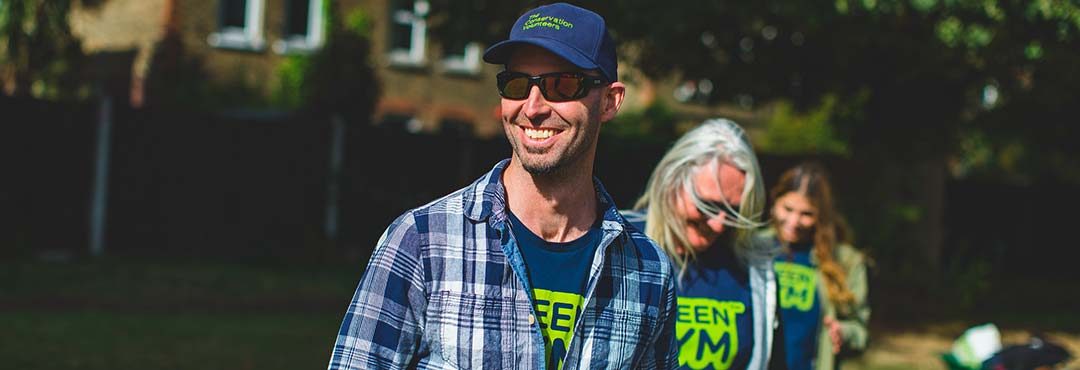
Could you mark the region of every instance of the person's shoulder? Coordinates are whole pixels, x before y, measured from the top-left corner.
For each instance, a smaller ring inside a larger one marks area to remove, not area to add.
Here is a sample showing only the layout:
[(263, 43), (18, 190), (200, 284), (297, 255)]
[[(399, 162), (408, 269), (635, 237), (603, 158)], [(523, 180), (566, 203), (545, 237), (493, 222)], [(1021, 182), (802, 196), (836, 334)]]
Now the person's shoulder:
[(624, 232), (630, 244), (647, 258), (664, 254), (655, 242), (644, 233), (645, 213), (633, 210), (620, 210), (618, 212), (620, 217), (619, 221), (623, 226)]
[(428, 203), (412, 209), (406, 212), (416, 217), (424, 217), (449, 213), (462, 214), (465, 201), (471, 196), (471, 190), (472, 186), (467, 186), (429, 202)]
[(507, 161), (501, 161), (495, 168), (481, 176), (472, 183), (451, 193), (408, 211), (416, 217), (444, 217), (454, 218), (459, 217), (478, 218), (488, 211), (502, 185), (499, 179), (501, 171)]
[[(643, 261), (649, 264), (656, 263), (659, 267), (660, 271), (665, 275), (671, 275), (671, 271), (670, 262), (666, 254), (660, 246), (640, 229), (634, 225), (630, 218), (628, 217), (623, 217), (624, 232), (626, 237), (627, 242), (625, 247), (633, 249), (635, 255), (639, 256)], [(625, 216), (626, 211), (619, 211)], [(641, 228), (644, 228), (642, 223)]]
[(771, 262), (781, 251), (781, 247), (778, 241), (773, 227), (767, 225), (756, 229), (748, 230), (745, 238), (742, 242), (747, 252), (747, 257)]
[(865, 263), (866, 257), (865, 253), (864, 253), (849, 243), (839, 243), (834, 248), (834, 256), (839, 263), (846, 266), (851, 266)]
[(424, 254), (429, 249), (431, 240), (438, 240), (453, 232), (461, 229), (461, 225), (468, 223), (464, 214), (460, 211), (466, 189), (459, 190), (421, 206), (407, 210), (401, 214), (389, 225), (380, 239), (380, 245), (394, 248), (402, 253), (413, 254)]
[(646, 213), (640, 210), (620, 210), (619, 212), (628, 223), (635, 228), (638, 232), (644, 233), (647, 215)]

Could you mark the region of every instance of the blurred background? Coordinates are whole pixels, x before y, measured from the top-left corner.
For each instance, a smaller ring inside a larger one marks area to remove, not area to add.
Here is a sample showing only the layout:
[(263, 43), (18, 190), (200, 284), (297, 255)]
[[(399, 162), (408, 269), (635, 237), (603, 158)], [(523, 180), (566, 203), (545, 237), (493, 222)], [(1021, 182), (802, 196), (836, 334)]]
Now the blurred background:
[[(395, 216), (466, 185), (510, 153), (499, 122), (494, 75), (500, 68), (479, 60), (486, 46), (504, 38), (519, 13), (545, 2), (477, 0), (0, 0), (0, 116), (6, 173), (0, 187), (0, 359), (11, 369), (296, 369), (325, 367), (338, 325), (377, 238)], [(629, 207), (643, 189), (648, 174), (675, 137), (708, 117), (726, 117), (746, 126), (760, 158), (768, 188), (783, 170), (807, 158), (823, 162), (831, 173), (839, 205), (855, 232), (855, 245), (871, 256), (871, 343), (868, 351), (844, 364), (847, 369), (946, 369), (941, 357), (965, 328), (989, 322), (1001, 328), (1005, 344), (1021, 343), (1038, 333), (1080, 354), (1080, 276), (1070, 241), (1080, 200), (1080, 4), (1073, 0), (977, 0), (693, 1), (610, 0), (573, 2), (604, 14), (620, 47), (620, 79), (628, 85), (628, 99), (617, 118), (604, 126), (595, 171), (621, 207)]]

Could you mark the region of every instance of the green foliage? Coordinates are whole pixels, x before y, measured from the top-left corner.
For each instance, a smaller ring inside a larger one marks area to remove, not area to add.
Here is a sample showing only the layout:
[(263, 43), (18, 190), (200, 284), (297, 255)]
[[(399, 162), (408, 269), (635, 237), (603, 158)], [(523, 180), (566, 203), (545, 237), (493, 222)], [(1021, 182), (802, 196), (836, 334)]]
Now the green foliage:
[(968, 130), (961, 133), (957, 154), (954, 160), (950, 167), (956, 176), (966, 176), (972, 172), (985, 171), (992, 165), (994, 153), (988, 138), (982, 131), (974, 130)]
[(278, 65), (277, 74), (279, 86), (271, 93), (271, 98), (276, 106), (293, 109), (301, 108), (306, 98), (304, 94), (306, 90), (304, 84), (305, 77), (309, 72), (311, 64), (311, 58), (306, 55), (290, 55)]
[(848, 147), (845, 140), (839, 137), (833, 127), (832, 119), (837, 105), (837, 99), (833, 96), (827, 96), (820, 105), (805, 113), (801, 113), (795, 110), (790, 102), (784, 101), (779, 101), (773, 104), (773, 112), (767, 123), (765, 134), (758, 138), (759, 142), (758, 149), (764, 153), (788, 155), (823, 154), (845, 156), (849, 154)]
[[(313, 103), (314, 89), (333, 88), (330, 86), (314, 86), (312, 80), (317, 78), (321, 72), (316, 69), (316, 63), (324, 64), (325, 54), (329, 53), (328, 49), (342, 47), (342, 33), (350, 38), (368, 40), (371, 34), (371, 19), (363, 9), (357, 8), (351, 11), (341, 20), (334, 8), (329, 2), (324, 2), (323, 11), (329, 21), (324, 23), (325, 28), (324, 34), (329, 35), (329, 41), (323, 48), (311, 54), (295, 54), (289, 55), (278, 65), (276, 73), (278, 84), (271, 92), (271, 101), (276, 106), (289, 109), (309, 108)], [(366, 41), (354, 46), (362, 47), (367, 45)], [(360, 64), (366, 64), (366, 60), (361, 60)], [(372, 82), (371, 78), (366, 78), (368, 83)]]
[[(220, 81), (211, 80), (203, 68), (201, 59), (184, 55), (176, 48), (165, 46), (158, 49), (147, 83), (149, 106), (170, 110), (180, 110), (210, 112), (241, 107), (252, 108), (272, 106), (257, 88), (243, 79), (244, 71), (238, 69), (229, 74), (231, 78)], [(167, 38), (166, 45), (171, 42)]]
[(88, 91), (78, 73), (85, 58), (78, 41), (71, 33), (67, 17), (71, 8), (71, 0), (18, 0), (14, 1), (0, 1), (0, 87), (15, 95), (29, 95), (46, 99), (68, 99), (84, 97)]
[[(827, 2), (782, 1), (778, 2), (661, 4), (645, 0), (622, 0), (589, 5), (605, 14), (622, 45), (633, 45), (633, 63), (651, 77), (678, 75), (688, 79), (708, 79), (717, 82), (711, 103), (730, 102), (745, 94), (760, 102), (783, 101), (776, 121), (822, 119), (821, 103), (828, 97), (836, 98), (829, 124), (835, 137), (846, 144), (846, 152), (867, 161), (903, 161), (950, 157), (960, 150), (959, 130), (984, 132), (995, 147), (1014, 146), (1012, 157), (993, 156), (995, 162), (1019, 158), (1010, 166), (1024, 172), (1069, 177), (1078, 170), (1045, 166), (1047, 160), (1076, 157), (1065, 139), (1080, 134), (1080, 127), (1061, 125), (1056, 117), (1080, 116), (1080, 106), (1061, 98), (1080, 89), (1078, 74), (1080, 59), (1080, 3), (1067, 0), (1038, 0), (1027, 2), (1005, 2), (993, 0), (838, 0)], [(980, 93), (988, 81), (997, 81), (998, 103), (985, 107)], [(779, 140), (796, 149), (780, 150), (770, 137), (768, 150), (779, 152), (817, 151), (793, 140)]]
[(1035, 60), (1040, 59), (1043, 55), (1043, 51), (1040, 43), (1036, 41), (1033, 41), (1025, 47), (1024, 52), (1025, 57), (1030, 60)]
[(937, 0), (912, 0), (911, 3), (912, 7), (920, 12), (925, 13), (929, 11), (937, 5)]
[(336, 11), (337, 2), (324, 2), (326, 37), (324, 45), (308, 54), (290, 54), (282, 58), (275, 70), (268, 94), (262, 88), (242, 79), (244, 70), (229, 74), (235, 78), (218, 82), (208, 77), (200, 58), (184, 54), (182, 44), (177, 35), (168, 35), (157, 49), (148, 85), (154, 105), (177, 109), (211, 111), (241, 107), (304, 110), (320, 115), (339, 114), (354, 122), (366, 122), (372, 113), (378, 92), (378, 84), (369, 61), (371, 22), (362, 9), (355, 9), (343, 20)]
[(525, 10), (537, 5), (536, 1), (513, 0), (429, 0), (431, 11), (428, 18), (429, 36), (443, 45), (457, 45), (467, 41), (478, 41), (484, 44), (489, 45), (506, 38), (507, 32), (520, 14)]
[(888, 208), (889, 212), (894, 219), (910, 224), (917, 222), (924, 217), (924, 209), (918, 205), (912, 204), (895, 204)]
[(620, 113), (615, 120), (605, 125), (604, 134), (616, 137), (642, 139), (663, 142), (673, 141), (676, 137), (677, 115), (670, 107), (661, 102), (655, 102), (641, 111)]
[(323, 47), (309, 55), (290, 55), (277, 68), (278, 84), (271, 94), (272, 100), (276, 106), (293, 109), (306, 109), (323, 114), (341, 114), (353, 122), (366, 122), (373, 112), (378, 90), (375, 73), (369, 62), (370, 44), (370, 19), (363, 10), (358, 8), (349, 13), (345, 20), (340, 19), (333, 7), (327, 7), (328, 39)]
[(371, 36), (372, 21), (367, 13), (361, 9), (355, 9), (348, 14), (346, 18), (346, 29), (360, 37), (366, 38), (370, 38)]
[(989, 45), (993, 38), (992, 31), (978, 24), (970, 24), (966, 25), (956, 17), (950, 17), (938, 23), (936, 30), (938, 38), (946, 45), (950, 47), (964, 46), (975, 49)]

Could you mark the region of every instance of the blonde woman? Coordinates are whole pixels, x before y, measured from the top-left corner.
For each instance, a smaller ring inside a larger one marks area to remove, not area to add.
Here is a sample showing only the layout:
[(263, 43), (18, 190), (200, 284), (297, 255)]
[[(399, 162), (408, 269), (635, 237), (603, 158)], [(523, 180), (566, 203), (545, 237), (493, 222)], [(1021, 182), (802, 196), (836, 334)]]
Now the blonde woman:
[(783, 341), (773, 340), (781, 334), (777, 308), (777, 289), (772, 264), (775, 254), (768, 244), (753, 243), (752, 230), (759, 226), (764, 203), (764, 193), (758, 162), (743, 129), (733, 122), (725, 119), (711, 119), (683, 135), (662, 158), (652, 174), (644, 194), (636, 203), (633, 211), (624, 212), (629, 221), (658, 243), (672, 262), (677, 273), (678, 309), (676, 332), (679, 349), (679, 364), (682, 369), (758, 369), (783, 368), (783, 348), (773, 349)]

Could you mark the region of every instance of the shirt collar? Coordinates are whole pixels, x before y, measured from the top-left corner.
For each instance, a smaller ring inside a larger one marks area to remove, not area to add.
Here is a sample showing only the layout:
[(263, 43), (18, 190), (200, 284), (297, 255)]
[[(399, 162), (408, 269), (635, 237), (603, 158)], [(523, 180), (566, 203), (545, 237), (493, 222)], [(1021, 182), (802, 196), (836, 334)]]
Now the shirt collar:
[[(463, 209), (466, 217), (476, 222), (482, 222), (492, 218), (499, 223), (506, 220), (506, 201), (505, 188), (501, 178), (511, 159), (504, 159), (495, 165), (493, 169), (470, 185), (466, 191), (465, 203)], [(615, 230), (621, 232), (626, 221), (618, 211), (612, 199), (599, 180), (593, 176), (593, 181), (599, 203), (599, 208), (603, 210), (602, 217), (602, 228), (606, 230)]]

